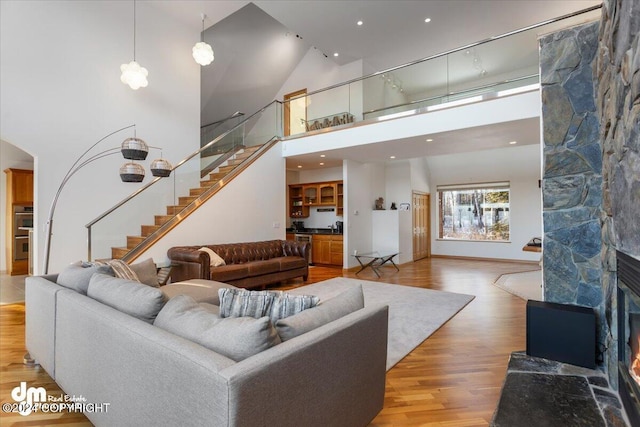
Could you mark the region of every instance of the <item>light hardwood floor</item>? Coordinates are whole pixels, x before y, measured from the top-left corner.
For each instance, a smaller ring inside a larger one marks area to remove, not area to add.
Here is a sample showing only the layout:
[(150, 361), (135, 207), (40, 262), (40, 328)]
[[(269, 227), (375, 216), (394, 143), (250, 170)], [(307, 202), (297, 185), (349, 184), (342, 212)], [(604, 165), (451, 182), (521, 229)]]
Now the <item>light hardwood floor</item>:
[[(432, 258), (402, 265), (398, 273), (391, 267), (383, 267), (380, 280), (369, 270), (360, 273), (356, 278), (476, 295), (475, 299), (460, 312), (388, 372), (384, 408), (370, 426), (436, 426), (459, 427), (488, 426), (497, 402), (510, 353), (525, 349), (525, 301), (491, 285), (501, 274), (531, 270), (532, 263), (495, 262), (441, 258)], [(26, 367), (21, 363), (24, 352), (24, 304), (0, 306), (0, 399), (2, 403), (11, 402), (10, 390), (24, 380), (31, 386), (42, 386), (51, 394), (62, 394), (61, 390), (41, 368)], [(0, 425), (28, 426), (63, 425), (81, 426), (91, 424), (80, 414), (33, 414), (25, 417), (0, 413)], [(345, 271), (335, 268), (315, 267), (310, 270), (309, 280), (304, 284), (300, 279), (287, 282), (280, 289), (287, 289), (325, 280), (334, 277), (356, 277), (353, 271)]]

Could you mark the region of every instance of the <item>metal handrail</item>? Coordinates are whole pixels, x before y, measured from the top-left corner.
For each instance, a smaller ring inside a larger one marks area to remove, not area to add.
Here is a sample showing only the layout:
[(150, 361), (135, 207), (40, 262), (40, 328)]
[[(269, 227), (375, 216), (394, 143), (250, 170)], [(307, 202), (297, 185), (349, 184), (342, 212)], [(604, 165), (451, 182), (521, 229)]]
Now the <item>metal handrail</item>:
[[(281, 101), (274, 100), (256, 112), (252, 114), (232, 128), (223, 133), (205, 145), (200, 148), (172, 167), (171, 172), (172, 172), (182, 165), (201, 153), (204, 150), (212, 146), (247, 122), (255, 116), (263, 112), (273, 104), (276, 103), (281, 104)], [(84, 226), (89, 229), (98, 222), (119, 208), (163, 178), (157, 177), (152, 181), (135, 191), (130, 195), (125, 198)]]
[(236, 117), (243, 116), (244, 114), (243, 112), (237, 111), (231, 115), (227, 117), (205, 125), (200, 126), (201, 129), (203, 129), (210, 126), (223, 123), (223, 122), (227, 121)]
[(437, 54), (426, 57), (380, 71), (375, 72), (365, 76), (356, 78), (308, 93), (289, 98), (286, 102), (324, 92), (329, 90), (365, 80), (366, 79), (395, 71), (399, 69), (415, 65), (427, 61), (445, 56), (454, 53), (470, 49), (483, 44), (511, 36), (536, 28), (567, 19), (602, 8), (602, 3), (574, 12), (550, 19), (525, 27), (475, 42)]

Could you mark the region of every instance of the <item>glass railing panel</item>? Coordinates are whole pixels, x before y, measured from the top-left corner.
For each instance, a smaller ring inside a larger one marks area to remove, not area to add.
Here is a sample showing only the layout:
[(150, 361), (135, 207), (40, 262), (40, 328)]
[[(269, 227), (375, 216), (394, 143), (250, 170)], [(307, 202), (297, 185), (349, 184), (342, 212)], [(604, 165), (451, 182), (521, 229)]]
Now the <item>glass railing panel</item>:
[[(122, 248), (127, 247), (127, 236), (140, 236), (153, 230), (165, 220), (177, 213), (201, 193), (201, 187), (210, 185), (208, 173), (203, 176), (202, 170), (214, 163), (215, 167), (227, 164), (221, 161), (230, 158), (231, 154), (244, 147), (261, 145), (282, 134), (282, 121), (281, 104), (274, 102), (259, 112), (249, 117), (232, 129), (214, 139), (212, 147), (205, 147), (194, 153), (184, 160), (176, 164), (169, 177), (154, 179), (148, 171), (143, 183), (139, 185), (139, 194), (127, 198), (88, 225), (89, 231), (89, 258), (94, 259), (112, 259), (111, 247)], [(201, 157), (201, 151), (210, 150), (217, 153), (211, 156)], [(134, 244), (139, 243), (140, 239), (131, 239), (130, 249)], [(140, 163), (147, 166), (148, 161)]]
[[(333, 126), (333, 120), (340, 111), (342, 106), (349, 105), (347, 111), (355, 122), (405, 113), (415, 110), (426, 111), (425, 107), (438, 106), (466, 99), (470, 101), (479, 100), (483, 96), (505, 90), (528, 86), (538, 82), (539, 57), (538, 38), (542, 35), (564, 28), (598, 19), (601, 12), (597, 9), (555, 22), (497, 37), (493, 40), (474, 43), (464, 48), (382, 72), (342, 85), (307, 95), (308, 131), (313, 131)], [(342, 91), (342, 87), (350, 87), (348, 92)]]

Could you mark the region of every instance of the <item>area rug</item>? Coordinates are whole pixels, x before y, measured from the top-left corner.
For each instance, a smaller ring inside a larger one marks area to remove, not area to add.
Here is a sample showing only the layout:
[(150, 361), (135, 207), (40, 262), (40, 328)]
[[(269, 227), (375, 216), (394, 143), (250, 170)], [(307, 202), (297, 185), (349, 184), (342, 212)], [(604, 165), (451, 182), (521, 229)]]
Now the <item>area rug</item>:
[(525, 300), (542, 300), (542, 270), (536, 270), (534, 271), (504, 274), (499, 277), (494, 283), (494, 285), (508, 292)]
[(334, 278), (329, 280), (295, 289), (295, 293), (300, 293), (316, 295), (322, 300), (326, 300), (343, 292), (353, 286), (362, 285), (365, 302), (365, 306), (388, 305), (389, 309), (387, 371), (402, 359), (468, 304), (476, 296), (441, 291), (354, 279), (342, 278)]

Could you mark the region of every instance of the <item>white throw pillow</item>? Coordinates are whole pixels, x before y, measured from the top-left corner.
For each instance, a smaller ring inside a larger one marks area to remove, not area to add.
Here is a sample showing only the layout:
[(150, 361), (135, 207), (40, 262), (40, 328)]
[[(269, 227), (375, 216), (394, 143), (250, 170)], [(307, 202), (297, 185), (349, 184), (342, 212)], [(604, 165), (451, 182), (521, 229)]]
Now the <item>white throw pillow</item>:
[(222, 258), (209, 248), (205, 247), (202, 247), (198, 250), (208, 253), (210, 258), (210, 266), (212, 267), (216, 267), (226, 265), (226, 264), (223, 258)]

